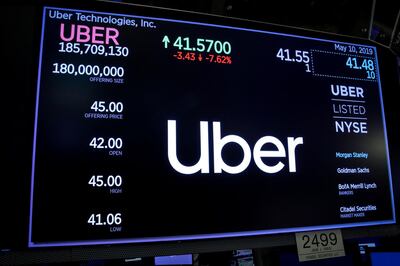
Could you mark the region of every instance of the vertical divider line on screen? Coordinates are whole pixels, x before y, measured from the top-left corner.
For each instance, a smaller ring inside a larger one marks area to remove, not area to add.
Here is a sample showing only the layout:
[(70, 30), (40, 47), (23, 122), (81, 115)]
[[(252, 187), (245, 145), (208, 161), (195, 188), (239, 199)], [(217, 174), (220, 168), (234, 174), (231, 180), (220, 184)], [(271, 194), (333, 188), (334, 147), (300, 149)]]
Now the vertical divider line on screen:
[(313, 51), (313, 50), (312, 48), (310, 51), (311, 60), (312, 72), (313, 76), (315, 74), (314, 67)]

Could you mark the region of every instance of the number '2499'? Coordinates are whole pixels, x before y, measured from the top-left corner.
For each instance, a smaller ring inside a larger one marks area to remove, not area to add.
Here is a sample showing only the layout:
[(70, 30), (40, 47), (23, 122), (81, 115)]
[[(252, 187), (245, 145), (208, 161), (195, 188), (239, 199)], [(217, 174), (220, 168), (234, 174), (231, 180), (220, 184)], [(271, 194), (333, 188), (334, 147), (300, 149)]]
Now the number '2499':
[(304, 235), (302, 236), (303, 244), (303, 248), (307, 249), (308, 248), (317, 247), (321, 246), (325, 247), (329, 245), (334, 246), (337, 244), (337, 238), (336, 233), (332, 232), (327, 234), (325, 233), (319, 234), (315, 234), (313, 237), (309, 235)]

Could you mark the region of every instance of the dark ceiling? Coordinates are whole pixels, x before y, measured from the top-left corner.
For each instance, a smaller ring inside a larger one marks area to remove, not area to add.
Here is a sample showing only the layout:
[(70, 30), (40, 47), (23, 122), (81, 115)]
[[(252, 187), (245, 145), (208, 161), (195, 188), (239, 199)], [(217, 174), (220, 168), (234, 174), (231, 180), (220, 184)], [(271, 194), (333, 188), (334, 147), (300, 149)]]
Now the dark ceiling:
[(377, 1), (369, 0), (303, 0), (293, 1), (281, 0), (277, 1), (259, 0), (124, 0), (127, 2), (201, 12), (248, 19), (293, 26), (336, 33), (341, 34), (368, 38), (372, 11), (375, 3), (375, 9), (371, 38), (385, 45), (389, 45), (400, 6), (400, 1), (396, 0)]

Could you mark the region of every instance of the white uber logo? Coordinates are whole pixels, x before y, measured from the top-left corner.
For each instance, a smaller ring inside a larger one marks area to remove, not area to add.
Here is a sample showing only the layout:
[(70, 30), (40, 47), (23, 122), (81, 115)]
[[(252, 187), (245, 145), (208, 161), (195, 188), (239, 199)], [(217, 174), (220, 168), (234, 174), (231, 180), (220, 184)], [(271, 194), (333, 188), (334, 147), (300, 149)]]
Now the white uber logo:
[[(271, 136), (265, 136), (260, 138), (255, 144), (252, 152), (250, 147), (246, 140), (239, 136), (235, 135), (228, 135), (221, 137), (221, 122), (212, 122), (213, 132), (213, 145), (214, 173), (220, 173), (225, 172), (231, 174), (237, 174), (242, 172), (250, 165), (252, 154), (255, 162), (259, 169), (266, 173), (272, 174), (281, 171), (285, 166), (284, 162), (280, 161), (273, 165), (268, 165), (263, 162), (261, 158), (284, 158), (288, 155), (289, 172), (296, 172), (296, 160), (295, 151), (297, 146), (303, 144), (303, 137), (287, 137), (287, 153), (284, 145), (278, 138)], [(175, 120), (168, 120), (168, 158), (171, 165), (174, 169), (180, 173), (190, 175), (198, 172), (205, 173), (210, 173), (209, 158), (209, 145), (208, 122), (204, 121), (200, 121), (200, 157), (197, 163), (191, 166), (184, 165), (179, 161), (177, 153), (177, 132)], [(244, 154), (241, 162), (237, 165), (233, 166), (226, 164), (222, 157), (222, 150), (227, 143), (234, 143), (240, 146)], [(264, 150), (262, 149), (265, 144), (273, 144), (276, 150)]]

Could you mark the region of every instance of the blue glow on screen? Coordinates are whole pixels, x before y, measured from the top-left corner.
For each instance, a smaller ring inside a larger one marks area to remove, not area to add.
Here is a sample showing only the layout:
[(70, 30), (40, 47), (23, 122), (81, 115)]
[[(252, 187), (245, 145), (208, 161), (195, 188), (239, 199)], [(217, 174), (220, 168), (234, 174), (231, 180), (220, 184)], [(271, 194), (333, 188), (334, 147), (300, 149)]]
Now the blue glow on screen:
[(400, 252), (373, 252), (370, 254), (371, 258), (371, 265), (374, 266), (396, 266), (400, 265)]
[(179, 255), (167, 256), (163, 256), (155, 257), (155, 265), (192, 265), (192, 255), (190, 254), (186, 254), (184, 255)]

